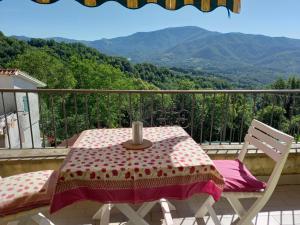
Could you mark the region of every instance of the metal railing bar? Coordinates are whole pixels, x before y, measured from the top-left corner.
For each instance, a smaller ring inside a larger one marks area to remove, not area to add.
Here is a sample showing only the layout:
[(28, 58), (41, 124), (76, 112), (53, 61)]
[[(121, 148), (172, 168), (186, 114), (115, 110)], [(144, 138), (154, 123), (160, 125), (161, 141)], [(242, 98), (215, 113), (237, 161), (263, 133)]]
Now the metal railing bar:
[(21, 150), (23, 146), (22, 145), (21, 131), (19, 117), (19, 113), (17, 103), (17, 99), (15, 91), (14, 94), (14, 103), (16, 111), (17, 121), (18, 126), (18, 130), (19, 140), (20, 148)]
[(54, 111), (54, 104), (53, 95), (50, 96), (51, 105), (52, 121), (52, 126), (54, 138), (54, 145), (56, 149), (57, 147), (57, 143), (56, 128), (56, 123)]
[(108, 120), (108, 121), (107, 125), (109, 129), (110, 128), (112, 124), (111, 123), (111, 105), (110, 101), (111, 103), (110, 99), (110, 95), (108, 92), (107, 97), (107, 104), (108, 118), (107, 116)]
[(230, 94), (227, 94), (226, 103), (225, 119), (224, 122), (223, 136), (223, 140), (225, 143), (226, 137), (227, 125), (228, 121), (229, 107), (230, 104), (229, 103), (231, 99)]
[(164, 104), (164, 93), (162, 93), (161, 96), (161, 100), (162, 110), (163, 120), (161, 121), (164, 121), (164, 125), (166, 125), (166, 112)]
[(203, 93), (202, 98), (202, 106), (200, 121), (200, 144), (202, 144), (203, 140), (203, 129), (204, 121), (205, 105), (206, 95), (207, 94)]
[[(284, 96), (278, 96), (279, 98), (279, 105), (285, 105), (285, 103), (284, 99), (281, 98)], [(282, 117), (280, 115), (279, 120), (278, 125), (279, 123), (278, 128), (278, 129), (282, 129), (281, 128)], [(284, 97), (286, 97), (285, 95)]]
[(29, 123), (30, 127), (30, 131), (31, 137), (32, 146), (33, 150), (35, 148), (34, 143), (33, 133), (32, 126), (31, 110), (29, 98), (28, 92), (26, 92), (26, 99), (28, 106)]
[(46, 147), (45, 138), (45, 134), (44, 123), (44, 119), (42, 115), (43, 111), (42, 110), (41, 101), (41, 97), (39, 93), (38, 97), (39, 113), (40, 117), (39, 119), (41, 122), (42, 138), (43, 138), (42, 147), (46, 148), (44, 147)]
[(119, 123), (119, 127), (122, 127), (121, 110), (121, 96), (122, 98), (121, 94), (118, 94), (118, 105), (119, 105), (118, 109), (118, 113), (119, 117), (118, 115)]
[(253, 94), (253, 108), (252, 115), (252, 119), (254, 119), (256, 115), (256, 105), (257, 95), (255, 94)]
[(216, 101), (216, 95), (214, 92), (213, 97), (212, 107), (211, 116), (210, 130), (209, 143), (210, 144), (211, 144), (212, 138), (212, 134), (214, 122), (215, 105)]
[(129, 112), (130, 124), (130, 128), (132, 125), (132, 95), (133, 94), (129, 93)]
[(297, 127), (296, 140), (296, 144), (298, 144), (298, 140), (300, 131), (300, 125), (299, 123)]
[[(46, 127), (49, 128), (47, 127), (52, 125), (48, 125), (52, 122), (51, 119), (51, 111), (50, 109), (51, 105), (50, 98), (51, 94), (50, 97), (48, 94), (45, 99), (47, 100), (45, 100), (46, 106), (46, 110), (47, 108), (45, 115), (46, 119)], [(49, 136), (49, 132), (51, 135), (51, 130), (52, 130), (50, 127), (49, 129), (45, 129), (46, 141), (47, 141), (46, 144), (46, 146), (49, 142), (48, 138)], [(47, 147), (49, 147), (48, 145)]]
[(221, 124), (220, 135), (220, 139), (219, 144), (222, 144), (222, 137), (224, 128), (224, 124), (225, 110), (226, 94), (227, 93), (223, 93), (222, 108), (221, 122), (222, 126)]
[[(176, 95), (171, 95), (171, 103), (170, 107), (169, 118), (168, 118), (171, 125), (175, 125), (174, 124), (174, 121), (176, 125), (178, 125), (180, 122), (179, 115), (176, 114), (175, 96)], [(174, 120), (173, 116), (174, 117), (176, 118), (175, 121)]]
[(274, 125), (273, 124), (274, 110), (275, 104), (275, 100), (276, 100), (274, 95), (273, 94), (271, 100), (272, 98), (272, 107), (271, 111), (270, 126)]
[(143, 98), (142, 94), (139, 94), (139, 120), (142, 121), (143, 121)]
[(242, 140), (243, 136), (242, 138), (244, 125), (244, 120), (246, 105), (246, 94), (244, 94), (243, 97), (243, 103), (242, 116), (241, 121), (240, 132), (239, 139), (239, 143), (240, 145)]
[(4, 98), (3, 94), (4, 96), (4, 94), (5, 93), (1, 92), (2, 103), (4, 116), (5, 120), (5, 123), (7, 135), (8, 139), (9, 149), (11, 149), (11, 143), (9, 131), (8, 126), (8, 124), (6, 110)]
[(97, 116), (96, 114), (97, 123), (97, 127), (99, 130), (100, 126), (100, 111), (99, 113), (100, 104), (99, 95), (96, 95), (96, 112)]
[[(287, 111), (288, 119), (288, 129), (287, 133), (291, 135), (292, 135), (292, 106), (291, 104), (288, 113)], [(289, 99), (288, 95), (287, 98)], [(289, 101), (288, 99), (287, 101)]]
[(67, 149), (69, 145), (68, 142), (68, 122), (66, 114), (65, 100), (65, 96), (62, 96), (62, 105), (63, 109), (64, 121), (64, 127), (65, 137), (66, 143), (66, 147)]
[(79, 134), (78, 123), (78, 115), (77, 100), (77, 93), (74, 93), (74, 103), (75, 117), (75, 126), (77, 136)]
[(233, 96), (232, 105), (232, 111), (231, 122), (230, 133), (229, 140), (229, 144), (231, 144), (232, 140), (234, 126), (235, 112), (235, 111), (236, 95)]
[(151, 110), (150, 114), (151, 112), (150, 117), (151, 122), (150, 125), (153, 126), (153, 120), (154, 106), (154, 99), (155, 98), (151, 97), (151, 107), (150, 105), (151, 109)]
[(195, 95), (194, 93), (192, 96), (192, 104), (191, 119), (191, 137), (195, 136), (194, 135), (194, 119), (195, 105), (196, 100)]
[(86, 128), (89, 129), (90, 127), (89, 111), (88, 106), (88, 99), (86, 94), (84, 99), (85, 103), (85, 109), (86, 123)]

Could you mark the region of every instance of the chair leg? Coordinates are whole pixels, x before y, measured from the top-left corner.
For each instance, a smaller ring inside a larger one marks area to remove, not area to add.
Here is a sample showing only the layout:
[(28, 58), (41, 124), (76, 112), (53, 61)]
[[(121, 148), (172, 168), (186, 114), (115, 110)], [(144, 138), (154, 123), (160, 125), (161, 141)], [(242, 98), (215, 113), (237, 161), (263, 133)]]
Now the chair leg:
[[(232, 197), (227, 197), (227, 199), (230, 204), (236, 213), (239, 217), (240, 219), (246, 214), (246, 210), (245, 209), (241, 203), (238, 198)], [(249, 223), (249, 225), (254, 225), (251, 220)]]
[(234, 222), (233, 224), (240, 225), (247, 225), (252, 224), (252, 220), (260, 211), (263, 207), (267, 201), (269, 196), (264, 196), (264, 197), (257, 199), (253, 204), (242, 217), (235, 221)]

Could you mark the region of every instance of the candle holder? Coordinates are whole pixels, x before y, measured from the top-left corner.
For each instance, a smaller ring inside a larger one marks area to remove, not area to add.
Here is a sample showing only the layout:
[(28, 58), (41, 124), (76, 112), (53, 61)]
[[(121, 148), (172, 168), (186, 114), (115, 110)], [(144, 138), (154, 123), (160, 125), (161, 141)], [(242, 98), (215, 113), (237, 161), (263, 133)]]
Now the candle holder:
[(143, 139), (143, 123), (139, 121), (135, 121), (133, 122), (132, 123), (132, 139), (122, 143), (123, 147), (127, 149), (128, 150), (142, 150), (148, 148), (152, 146), (152, 142), (146, 139)]
[(141, 145), (143, 142), (143, 123), (139, 121), (136, 121), (132, 122), (132, 144), (135, 145)]

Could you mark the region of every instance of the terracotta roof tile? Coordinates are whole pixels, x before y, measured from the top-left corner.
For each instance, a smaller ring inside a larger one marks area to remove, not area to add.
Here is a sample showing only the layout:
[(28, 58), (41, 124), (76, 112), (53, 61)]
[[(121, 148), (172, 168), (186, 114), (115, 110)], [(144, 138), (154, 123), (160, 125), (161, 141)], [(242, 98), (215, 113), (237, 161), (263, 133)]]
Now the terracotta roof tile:
[(0, 75), (5, 76), (9, 76), (16, 75), (19, 70), (17, 69), (0, 69)]

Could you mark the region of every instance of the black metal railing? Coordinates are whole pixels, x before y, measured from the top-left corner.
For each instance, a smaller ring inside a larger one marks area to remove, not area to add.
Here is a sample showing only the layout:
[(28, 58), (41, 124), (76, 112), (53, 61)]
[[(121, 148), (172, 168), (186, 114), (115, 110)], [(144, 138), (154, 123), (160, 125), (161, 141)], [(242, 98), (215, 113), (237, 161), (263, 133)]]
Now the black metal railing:
[(3, 149), (49, 148), (68, 147), (80, 132), (87, 129), (98, 128), (129, 127), (134, 120), (142, 120), (145, 126), (154, 126), (177, 125), (184, 127), (189, 134), (199, 143), (241, 143), (252, 119), (256, 118), (295, 137), (297, 143), (300, 135), (300, 90), (98, 90), (40, 89), (36, 90), (18, 89), (0, 89), (0, 120), (2, 132), (2, 138), (6, 144)]

